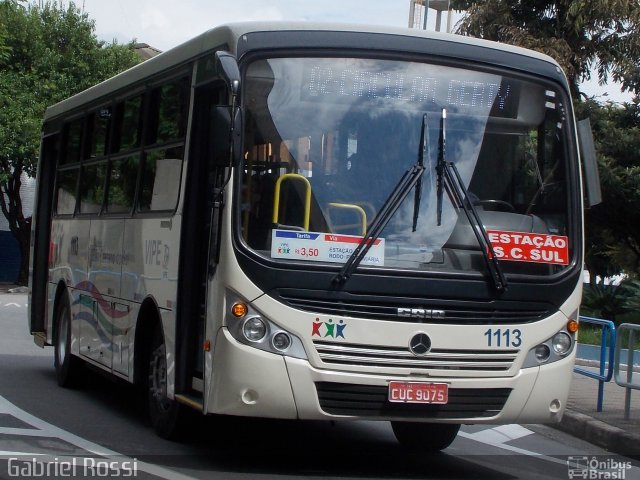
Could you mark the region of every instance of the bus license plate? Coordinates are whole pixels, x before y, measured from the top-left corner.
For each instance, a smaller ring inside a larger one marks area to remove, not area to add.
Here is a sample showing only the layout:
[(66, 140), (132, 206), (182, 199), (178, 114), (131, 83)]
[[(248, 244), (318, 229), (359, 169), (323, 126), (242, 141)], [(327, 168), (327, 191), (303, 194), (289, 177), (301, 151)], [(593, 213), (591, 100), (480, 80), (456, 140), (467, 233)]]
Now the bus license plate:
[(400, 382), (394, 381), (389, 383), (389, 393), (388, 398), (390, 402), (399, 403), (445, 404), (448, 402), (448, 384), (438, 383), (430, 383)]

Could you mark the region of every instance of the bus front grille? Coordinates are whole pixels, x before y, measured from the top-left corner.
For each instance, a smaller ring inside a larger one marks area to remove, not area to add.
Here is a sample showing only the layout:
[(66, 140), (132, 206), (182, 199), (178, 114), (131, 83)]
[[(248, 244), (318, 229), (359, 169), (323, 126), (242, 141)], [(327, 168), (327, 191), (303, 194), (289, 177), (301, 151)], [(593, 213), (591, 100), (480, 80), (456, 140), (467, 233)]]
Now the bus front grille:
[(504, 406), (511, 392), (510, 388), (449, 388), (448, 403), (443, 405), (425, 404), (392, 403), (388, 401), (388, 387), (366, 385), (319, 382), (315, 384), (321, 409), (328, 414), (337, 415), (368, 417), (442, 419), (464, 419), (493, 417), (499, 414)]
[[(478, 325), (491, 325), (535, 322), (544, 319), (556, 312), (556, 308), (546, 303), (538, 302), (517, 302), (498, 300), (484, 301), (463, 301), (424, 299), (420, 298), (354, 294), (342, 292), (332, 292), (304, 290), (281, 289), (276, 292), (278, 299), (293, 308), (316, 314), (320, 314), (402, 322), (421, 323), (426, 321), (441, 324)], [(437, 316), (419, 318), (399, 313), (408, 309), (426, 312), (438, 312)]]
[(407, 346), (401, 347), (387, 347), (355, 344), (314, 341), (314, 345), (319, 356), (323, 363), (336, 366), (381, 367), (396, 369), (405, 369), (412, 372), (431, 370), (445, 370), (502, 372), (510, 370), (518, 354), (518, 350), (471, 350), (449, 349), (432, 349), (424, 356), (417, 356), (410, 352)]

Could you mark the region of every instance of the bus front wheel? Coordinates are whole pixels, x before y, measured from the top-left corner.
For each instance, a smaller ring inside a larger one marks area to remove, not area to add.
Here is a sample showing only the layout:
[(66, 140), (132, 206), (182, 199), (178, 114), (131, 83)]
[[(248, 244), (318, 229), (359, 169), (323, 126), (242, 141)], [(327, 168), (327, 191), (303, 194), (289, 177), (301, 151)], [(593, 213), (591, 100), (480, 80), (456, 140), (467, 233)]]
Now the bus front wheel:
[(65, 291), (61, 297), (56, 308), (55, 318), (54, 341), (54, 365), (58, 384), (63, 387), (70, 388), (78, 386), (81, 380), (83, 365), (82, 360), (71, 354), (71, 319), (69, 301)]
[(168, 439), (174, 439), (179, 436), (181, 420), (181, 405), (167, 396), (167, 373), (166, 352), (162, 334), (159, 328), (155, 330), (151, 350), (149, 357), (148, 375), (148, 403), (151, 422), (156, 432), (160, 437)]
[(398, 441), (402, 446), (411, 450), (427, 452), (436, 452), (447, 448), (454, 440), (460, 428), (460, 424), (445, 424), (391, 421), (391, 425), (395, 436)]

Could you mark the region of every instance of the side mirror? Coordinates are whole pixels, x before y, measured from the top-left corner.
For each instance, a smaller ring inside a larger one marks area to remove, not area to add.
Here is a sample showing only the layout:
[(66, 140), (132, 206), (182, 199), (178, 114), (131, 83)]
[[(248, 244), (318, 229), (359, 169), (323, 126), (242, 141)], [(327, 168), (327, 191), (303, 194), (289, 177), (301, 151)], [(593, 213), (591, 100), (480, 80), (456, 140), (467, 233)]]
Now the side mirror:
[(235, 57), (229, 53), (224, 51), (218, 51), (215, 53), (216, 65), (216, 69), (218, 76), (224, 80), (227, 86), (234, 97), (239, 93), (240, 83), (240, 74), (237, 62)]
[(232, 122), (230, 107), (225, 106), (215, 106), (211, 108), (209, 122), (210, 153), (209, 157), (214, 165), (229, 166), (233, 163), (232, 152), (241, 150), (241, 112), (238, 108), (234, 112), (234, 117)]
[(583, 167), (585, 189), (587, 205), (589, 207), (596, 205), (602, 202), (602, 197), (598, 167), (592, 131), (589, 119), (580, 120), (577, 125), (578, 129), (579, 145)]

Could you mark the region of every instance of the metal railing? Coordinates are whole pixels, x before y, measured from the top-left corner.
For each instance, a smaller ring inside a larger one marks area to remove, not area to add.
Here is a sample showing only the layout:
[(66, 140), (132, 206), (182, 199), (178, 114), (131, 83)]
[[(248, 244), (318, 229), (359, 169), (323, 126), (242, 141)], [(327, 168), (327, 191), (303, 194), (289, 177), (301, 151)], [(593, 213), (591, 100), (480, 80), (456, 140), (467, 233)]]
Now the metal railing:
[[(640, 337), (640, 325), (636, 324), (625, 323), (618, 326), (618, 341), (615, 347), (615, 358), (614, 362), (615, 366), (615, 382), (619, 385), (625, 388), (625, 419), (630, 419), (631, 393), (631, 389), (640, 390), (640, 374), (636, 375), (637, 373), (634, 368), (635, 339)], [(623, 341), (628, 331), (627, 344), (627, 366), (624, 378), (620, 370), (620, 354)]]
[(598, 373), (578, 367), (573, 368), (575, 372), (597, 380), (598, 384), (597, 411), (602, 413), (604, 392), (604, 383), (608, 382), (612, 379), (614, 371), (614, 356), (616, 349), (616, 329), (613, 321), (594, 318), (590, 317), (580, 316), (579, 319), (580, 323), (586, 323), (599, 326), (601, 327), (601, 339), (599, 369)]

